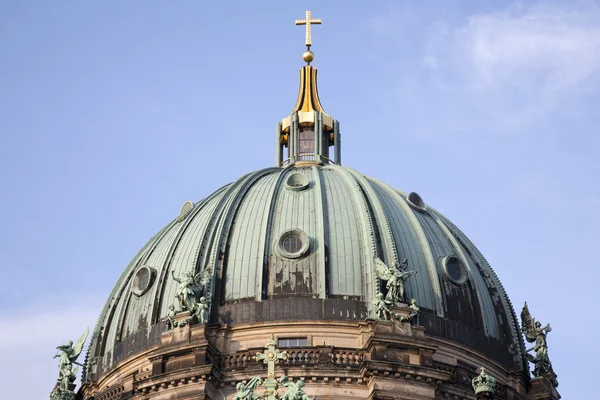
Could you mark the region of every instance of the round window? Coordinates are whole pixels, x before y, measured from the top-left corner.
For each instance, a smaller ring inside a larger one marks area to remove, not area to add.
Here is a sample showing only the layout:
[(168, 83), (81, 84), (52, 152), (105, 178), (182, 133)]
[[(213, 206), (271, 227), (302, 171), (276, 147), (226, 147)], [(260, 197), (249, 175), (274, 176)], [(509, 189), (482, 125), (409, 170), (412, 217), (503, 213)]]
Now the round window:
[(276, 248), (279, 254), (283, 257), (291, 259), (296, 259), (304, 256), (308, 253), (310, 245), (310, 239), (302, 230), (296, 229), (291, 229), (286, 231), (281, 235), (279, 240), (278, 240)]
[(460, 285), (465, 283), (467, 279), (467, 273), (466, 268), (464, 264), (458, 257), (452, 255), (441, 258), (441, 266), (443, 274), (448, 280), (455, 284)]
[(285, 182), (285, 189), (293, 191), (299, 191), (307, 189), (309, 186), (309, 182), (306, 176), (302, 173), (298, 172), (294, 172), (288, 176)]
[(147, 266), (143, 266), (138, 269), (135, 275), (132, 284), (132, 290), (135, 295), (139, 297), (146, 293), (151, 286), (154, 280), (155, 274), (155, 270), (152, 268)]
[(426, 206), (423, 200), (419, 194), (415, 192), (411, 192), (407, 197), (407, 200), (410, 206), (411, 206), (419, 211), (424, 211), (426, 210)]
[(284, 239), (283, 244), (284, 249), (289, 253), (296, 253), (302, 248), (303, 242), (302, 244), (302, 239), (300, 236), (296, 235), (290, 235)]

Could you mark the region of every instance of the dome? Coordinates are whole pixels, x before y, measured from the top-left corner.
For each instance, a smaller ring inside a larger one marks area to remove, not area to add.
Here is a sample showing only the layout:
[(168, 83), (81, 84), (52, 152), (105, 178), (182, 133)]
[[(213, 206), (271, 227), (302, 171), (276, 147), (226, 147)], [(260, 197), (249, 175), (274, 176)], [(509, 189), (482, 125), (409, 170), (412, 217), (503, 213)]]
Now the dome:
[(170, 305), (176, 303), (177, 278), (191, 271), (209, 279), (203, 295), (212, 298), (209, 322), (232, 326), (272, 321), (323, 320), (363, 321), (373, 317), (373, 300), (381, 284), (374, 266), (378, 258), (389, 266), (407, 259), (409, 270), (418, 271), (406, 281), (406, 299), (414, 299), (421, 308), (420, 322), (428, 334), (474, 349), (512, 371), (525, 370), (524, 348), (515, 314), (500, 281), (479, 251), (458, 228), (415, 193), (405, 193), (347, 167), (298, 163), (293, 166), (268, 168), (249, 173), (197, 203), (186, 202), (179, 215), (150, 240), (133, 259), (116, 284), (99, 318), (88, 354), (87, 371), (90, 376), (99, 376), (123, 359), (158, 343)]

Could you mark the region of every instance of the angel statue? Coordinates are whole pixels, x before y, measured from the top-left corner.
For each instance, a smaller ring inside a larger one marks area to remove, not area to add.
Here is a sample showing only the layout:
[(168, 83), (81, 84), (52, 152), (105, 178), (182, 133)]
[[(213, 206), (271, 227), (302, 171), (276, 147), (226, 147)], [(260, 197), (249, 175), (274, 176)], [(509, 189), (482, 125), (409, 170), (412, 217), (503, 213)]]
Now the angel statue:
[(232, 400), (259, 400), (260, 396), (254, 394), (254, 389), (255, 391), (256, 386), (262, 385), (263, 381), (260, 377), (253, 377), (248, 383), (244, 385), (244, 384), (240, 382), (235, 386), (238, 391)]
[[(527, 359), (534, 364), (533, 376), (545, 376), (549, 378), (555, 386), (558, 386), (552, 366), (548, 356), (548, 348), (546, 338), (547, 333), (551, 331), (551, 328), (549, 324), (543, 327), (541, 323), (533, 318), (529, 312), (527, 303), (526, 302), (521, 312), (522, 328), (527, 341), (531, 343), (535, 342), (535, 345), (527, 350)], [(535, 356), (528, 353), (535, 350)]]
[(178, 283), (176, 297), (179, 302), (179, 307), (178, 312), (186, 310), (193, 314), (197, 304), (197, 297), (201, 292), (202, 288), (201, 283), (201, 273), (195, 274), (191, 271), (185, 272), (182, 278), (177, 278), (174, 271), (171, 269), (173, 280)]
[(205, 312), (209, 311), (209, 306), (208, 302), (204, 296), (202, 296), (196, 306), (196, 310), (195, 308), (194, 313), (195, 314), (199, 323), (203, 325), (206, 323)]
[(83, 365), (75, 361), (81, 353), (85, 342), (89, 333), (89, 328), (86, 328), (86, 330), (81, 336), (75, 345), (70, 340), (59, 346), (56, 348), (62, 353), (54, 355), (54, 358), (59, 358), (59, 369), (58, 388), (51, 393), (51, 398), (55, 399), (70, 398), (69, 394), (74, 393), (69, 389), (69, 385), (75, 381), (78, 370), (78, 367), (73, 368), (73, 363), (81, 366)]
[(386, 285), (387, 293), (385, 299), (393, 304), (400, 302), (404, 302), (405, 289), (404, 284), (407, 279), (418, 271), (407, 271), (408, 260), (406, 259), (399, 265), (395, 262), (392, 268), (388, 267), (381, 259), (377, 258), (375, 260), (375, 268), (377, 276), (382, 280), (387, 281)]
[[(304, 383), (301, 379), (296, 383), (290, 381), (288, 377), (284, 375), (279, 379), (279, 383), (288, 389), (280, 398), (282, 400), (312, 400), (303, 390)], [(315, 394), (312, 399), (313, 400), (317, 399)]]

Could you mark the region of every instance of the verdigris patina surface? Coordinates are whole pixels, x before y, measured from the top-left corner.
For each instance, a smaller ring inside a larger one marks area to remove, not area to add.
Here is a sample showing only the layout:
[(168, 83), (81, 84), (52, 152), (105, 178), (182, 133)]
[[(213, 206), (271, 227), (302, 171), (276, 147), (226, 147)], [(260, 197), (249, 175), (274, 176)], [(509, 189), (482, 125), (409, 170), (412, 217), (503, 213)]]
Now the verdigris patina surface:
[(240, 382), (235, 386), (238, 391), (232, 400), (258, 400), (262, 397), (254, 394), (254, 391), (257, 386), (262, 385), (263, 381), (260, 377), (253, 377), (248, 383), (244, 384)]
[(411, 301), (410, 306), (409, 306), (411, 310), (409, 314), (408, 315), (400, 316), (398, 319), (401, 321), (412, 321), (416, 317), (415, 321), (418, 325), (418, 315), (420, 311), (420, 309), (417, 304), (415, 299), (413, 298)]
[(472, 386), (476, 394), (480, 394), (485, 393), (491, 395), (495, 394), (496, 388), (496, 379), (486, 374), (484, 367), (481, 367), (481, 371), (479, 375), (472, 379)]
[[(547, 333), (551, 331), (550, 323), (543, 327), (541, 322), (535, 320), (530, 314), (527, 303), (525, 303), (521, 313), (522, 328), (525, 335), (526, 340), (531, 343), (535, 343), (535, 345), (527, 350), (527, 357), (530, 362), (534, 364), (533, 376), (542, 376), (547, 377), (555, 387), (558, 385), (548, 354), (548, 349), (546, 337)], [(528, 353), (535, 350), (535, 356)]]
[(418, 271), (407, 271), (408, 260), (406, 259), (402, 261), (399, 265), (395, 262), (393, 266), (389, 268), (381, 259), (377, 258), (375, 260), (375, 269), (378, 277), (386, 282), (387, 293), (385, 299), (394, 305), (398, 303), (404, 303), (405, 286), (405, 282), (409, 277)]
[[(311, 400), (311, 398), (303, 391), (304, 383), (301, 379), (295, 383), (288, 378), (288, 377), (284, 375), (279, 379), (279, 383), (287, 389), (285, 393), (279, 398), (282, 400)], [(316, 399), (316, 394), (312, 399), (312, 400)]]
[(178, 299), (179, 305), (177, 312), (187, 310), (191, 313), (195, 310), (197, 303), (197, 296), (201, 290), (201, 274), (199, 273), (195, 275), (192, 271), (187, 271), (184, 273), (182, 278), (177, 278), (173, 270), (171, 270), (173, 280), (178, 283), (176, 298)]
[(89, 332), (89, 328), (86, 328), (86, 330), (75, 344), (70, 340), (57, 347), (61, 354), (55, 354), (54, 358), (59, 358), (59, 373), (58, 384), (54, 390), (50, 393), (50, 399), (55, 400), (67, 400), (74, 399), (75, 393), (68, 388), (75, 381), (78, 370), (78, 367), (73, 368), (73, 364), (81, 366), (83, 365), (77, 362), (76, 361), (81, 353)]

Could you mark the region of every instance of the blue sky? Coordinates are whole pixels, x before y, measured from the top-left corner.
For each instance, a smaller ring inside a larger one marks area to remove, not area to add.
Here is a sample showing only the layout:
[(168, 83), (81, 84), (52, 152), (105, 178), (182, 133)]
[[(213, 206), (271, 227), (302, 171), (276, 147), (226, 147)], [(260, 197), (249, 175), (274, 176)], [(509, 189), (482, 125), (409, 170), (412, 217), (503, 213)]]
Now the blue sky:
[(197, 201), (245, 173), (274, 164), (274, 126), (295, 104), (305, 30), (293, 24), (309, 8), (324, 24), (313, 28), (313, 39), (321, 100), (326, 111), (342, 122), (344, 164), (405, 191), (416, 191), (430, 204), (455, 222), (475, 243), (496, 270), (518, 311), (526, 299), (534, 316), (554, 327), (547, 340), (563, 398), (584, 398), (600, 350), (597, 341), (591, 340), (600, 325), (591, 317), (597, 305), (598, 260), (595, 251), (600, 233), (599, 139), (600, 3), (596, 1), (550, 2), (463, 1), (293, 2), (180, 2), (0, 1), (0, 182), (2, 186), (0, 245), (0, 353), (15, 361), (0, 367), (2, 374), (22, 371), (7, 395), (16, 395), (27, 381), (31, 399), (46, 397), (57, 374), (53, 348), (92, 326), (116, 279), (139, 248), (177, 213), (185, 200)]

